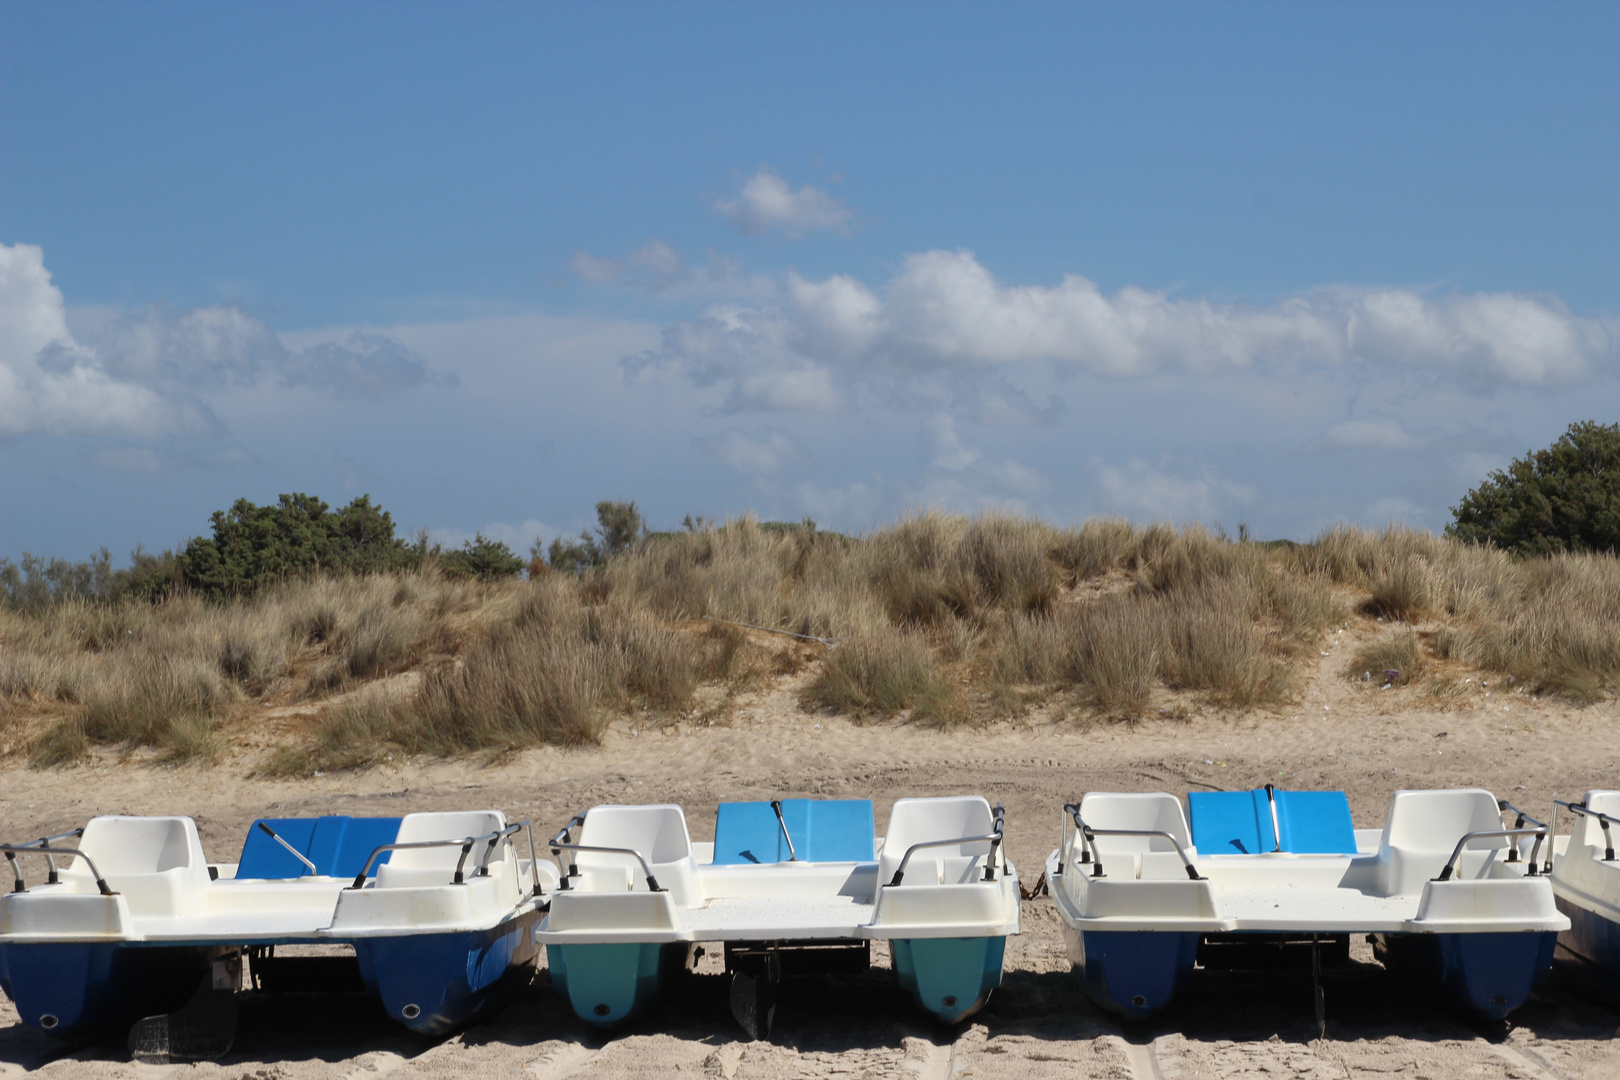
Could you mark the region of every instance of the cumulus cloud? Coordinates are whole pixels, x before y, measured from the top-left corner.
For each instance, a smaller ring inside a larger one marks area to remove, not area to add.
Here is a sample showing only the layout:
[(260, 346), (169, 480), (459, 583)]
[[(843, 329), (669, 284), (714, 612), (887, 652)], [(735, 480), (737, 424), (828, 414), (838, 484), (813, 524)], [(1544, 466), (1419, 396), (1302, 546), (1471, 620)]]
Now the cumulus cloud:
[(808, 457), (782, 432), (770, 432), (754, 435), (734, 430), (719, 434), (700, 437), (695, 441), (711, 458), (735, 470), (754, 477), (763, 477), (777, 473), (787, 465), (808, 462)]
[[(454, 383), (454, 377), (435, 374), (422, 359), (386, 335), (360, 332), (341, 343), (319, 344), (303, 350), (289, 349), (269, 326), (234, 305), (223, 304), (171, 313), (160, 307), (93, 320), (78, 338), (69, 331), (62, 292), (53, 285), (39, 246), (0, 244), (0, 438), (33, 434), (122, 436), (145, 439), (218, 437), (220, 426), (202, 400), (209, 391), (273, 380), (288, 386), (307, 386), (330, 397), (369, 398), (392, 396), (419, 385)], [(128, 450), (112, 450), (97, 458), (108, 467), (145, 471), (160, 459)]]
[(1407, 431), (1398, 420), (1391, 418), (1368, 419), (1344, 421), (1329, 428), (1318, 442), (1317, 448), (1323, 451), (1374, 450), (1405, 450), (1421, 445), (1422, 441)]
[(34, 434), (113, 434), (149, 438), (172, 434), (203, 434), (211, 429), (210, 419), (200, 410), (184, 402), (168, 401), (151, 388), (108, 371), (93, 352), (76, 341), (67, 330), (63, 299), (44, 264), (42, 248), (19, 243), (9, 247), (0, 244), (0, 438)]
[[(933, 251), (911, 255), (881, 292), (846, 274), (813, 282), (790, 272), (768, 304), (729, 304), (667, 329), (662, 350), (639, 361), (670, 363), (703, 383), (728, 387), (728, 408), (835, 408), (852, 400), (848, 385), (861, 378), (953, 372), (1001, 373), (1040, 362), (1060, 370), (1118, 379), (1170, 374), (1320, 369), (1445, 376), (1474, 387), (1570, 385), (1611, 370), (1617, 357), (1617, 329), (1602, 320), (1575, 316), (1556, 298), (1510, 293), (1430, 295), (1403, 289), (1323, 289), (1263, 305), (1220, 302), (1128, 287), (1106, 295), (1089, 279), (1071, 274), (1053, 287), (1002, 284), (968, 251)], [(814, 396), (786, 388), (817, 386)]]
[(1252, 487), (1225, 479), (1209, 469), (1196, 470), (1192, 476), (1155, 466), (1139, 458), (1131, 458), (1122, 465), (1112, 464), (1094, 456), (1091, 461), (1092, 472), (1114, 509), (1158, 519), (1179, 521), (1216, 519), (1223, 508), (1233, 509), (1254, 504), (1260, 496)]
[(714, 208), (731, 220), (744, 235), (765, 235), (775, 232), (791, 239), (819, 230), (847, 230), (854, 212), (821, 189), (807, 184), (795, 190), (777, 173), (767, 165), (762, 165), (746, 182), (735, 199), (717, 201)]

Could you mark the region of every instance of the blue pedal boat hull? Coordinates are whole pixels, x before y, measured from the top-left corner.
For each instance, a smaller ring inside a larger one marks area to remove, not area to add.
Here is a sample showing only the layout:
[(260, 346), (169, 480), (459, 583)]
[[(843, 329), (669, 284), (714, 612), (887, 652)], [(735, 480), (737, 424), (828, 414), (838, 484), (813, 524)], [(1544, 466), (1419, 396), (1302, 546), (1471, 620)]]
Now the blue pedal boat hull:
[(125, 943), (30, 942), (0, 944), (0, 987), (14, 1003), (22, 1021), (64, 1041), (87, 1041), (120, 1032), (142, 1017), (172, 1010), (185, 1003), (209, 969), (212, 950), (205, 946), (144, 946)]
[(575, 1015), (599, 1028), (610, 1029), (638, 1020), (654, 1012), (677, 975), (684, 969), (691, 946), (684, 942), (656, 943), (632, 942), (546, 946), (547, 962), (554, 990), (568, 999)]
[(488, 929), (356, 939), (354, 944), (363, 982), (392, 1018), (413, 1031), (430, 1036), (445, 1035), (500, 1008), (524, 990), (532, 980), (538, 949), (532, 935), (541, 915), (533, 909)]
[(1507, 932), (1374, 934), (1374, 954), (1392, 973), (1411, 981), (1452, 1006), (1491, 1019), (1502, 1019), (1524, 1003), (1550, 970), (1559, 933), (1552, 931), (1511, 931)]
[(1556, 958), (1559, 962), (1561, 974), (1567, 974), (1611, 1003), (1620, 1003), (1620, 924), (1588, 908), (1582, 907), (1559, 896), (1556, 900), (1558, 909), (1571, 920), (1571, 928), (1558, 935)]
[(1195, 964), (1201, 936), (1198, 932), (1164, 931), (1095, 931), (1073, 930), (1067, 935), (1071, 968), (1087, 995), (1100, 1007), (1130, 1019), (1143, 1019), (1167, 1005)]
[(893, 963), (899, 985), (910, 994), (917, 1005), (945, 1023), (954, 1024), (979, 1011), (1002, 980), (1006, 937), (990, 937), (923, 939), (893, 939), (891, 943)]

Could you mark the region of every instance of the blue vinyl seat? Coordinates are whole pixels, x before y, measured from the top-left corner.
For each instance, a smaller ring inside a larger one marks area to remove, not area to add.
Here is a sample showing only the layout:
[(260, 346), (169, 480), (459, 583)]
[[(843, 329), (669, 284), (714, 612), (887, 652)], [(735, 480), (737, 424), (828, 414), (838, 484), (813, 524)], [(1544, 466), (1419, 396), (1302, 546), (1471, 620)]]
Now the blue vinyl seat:
[(718, 865), (765, 864), (788, 861), (791, 852), (783, 837), (784, 823), (800, 862), (874, 862), (874, 814), (870, 800), (822, 800), (796, 799), (782, 801), (782, 820), (780, 824), (770, 802), (734, 802), (718, 804), (713, 864)]
[[(1265, 789), (1233, 792), (1194, 792), (1187, 795), (1193, 843), (1202, 854), (1256, 854), (1279, 850)], [(1357, 854), (1357, 848), (1347, 799), (1342, 791), (1275, 791), (1278, 829), (1281, 833), (1280, 851), (1301, 854)]]
[[(395, 842), (401, 823), (401, 818), (372, 818), (328, 815), (314, 818), (260, 819), (316, 865), (318, 874), (337, 877), (353, 877), (361, 871), (372, 852), (379, 846)], [(249, 830), (236, 874), (241, 879), (254, 878), (277, 879), (301, 877), (307, 872), (306, 867), (260, 829), (256, 820)], [(383, 853), (377, 864), (387, 862), (391, 853)]]

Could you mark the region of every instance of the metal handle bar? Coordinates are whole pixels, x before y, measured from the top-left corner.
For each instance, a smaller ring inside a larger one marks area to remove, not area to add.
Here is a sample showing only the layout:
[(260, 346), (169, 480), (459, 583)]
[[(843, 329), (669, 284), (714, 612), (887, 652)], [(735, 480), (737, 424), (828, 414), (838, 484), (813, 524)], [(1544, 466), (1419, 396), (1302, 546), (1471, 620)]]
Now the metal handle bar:
[[(18, 848), (35, 848), (40, 845), (47, 845), (52, 841), (71, 837), (75, 839), (83, 835), (83, 826), (76, 829), (31, 841), (27, 841), (14, 846)], [(26, 892), (26, 885), (15, 857), (10, 850), (5, 850), (5, 858), (10, 863), (15, 880), (13, 892)], [(46, 857), (49, 869), (47, 884), (59, 884), (59, 875), (53, 858), (49, 854)]]
[(1465, 834), (1458, 842), (1451, 856), (1447, 861), (1438, 877), (1434, 881), (1445, 882), (1452, 878), (1465, 845), (1473, 839), (1499, 837), (1536, 836), (1537, 840), (1532, 850), (1530, 862), (1529, 876), (1536, 876), (1536, 859), (1547, 830), (1543, 827), (1535, 830), (1524, 829), (1487, 830)]
[(787, 828), (783, 814), (781, 800), (771, 800), (770, 804), (778, 821), (784, 839), (788, 846), (790, 854), (790, 862), (796, 861), (796, 851)]
[(1620, 825), (1620, 818), (1615, 818), (1601, 812), (1593, 811), (1584, 803), (1576, 803), (1553, 799), (1554, 806), (1562, 806), (1580, 816), (1592, 817), (1598, 820), (1605, 839), (1605, 852), (1604, 861), (1615, 861), (1616, 856), (1610, 831), (1610, 824)]
[(1264, 790), (1266, 791), (1274, 833), (1274, 853), (1281, 853), (1281, 842), (1279, 816), (1275, 796), (1276, 789), (1272, 783), (1266, 783)]
[(1100, 855), (1095, 844), (1095, 836), (1116, 836), (1163, 837), (1171, 842), (1182, 862), (1190, 880), (1204, 880), (1175, 836), (1165, 830), (1142, 830), (1100, 829), (1089, 826), (1081, 818), (1078, 804), (1064, 804), (1064, 810), (1072, 814), (1076, 825), (1090, 843), (1093, 860), (1093, 877), (1105, 877)]
[[(102, 895), (107, 896), (118, 895), (110, 887), (89, 856), (77, 848), (55, 848), (44, 845), (43, 840), (26, 845), (0, 845), (0, 850), (6, 853), (8, 858), (18, 854), (43, 854), (49, 859), (54, 855), (62, 855), (81, 858), (86, 862)], [(53, 870), (51, 879), (47, 884), (58, 884), (59, 879), (54, 870), (54, 861), (52, 861)], [(18, 879), (20, 885), (22, 880), (19, 872)], [(23, 888), (14, 891), (27, 891)]]
[(263, 821), (259, 821), (256, 825), (295, 858), (307, 867), (309, 875), (318, 875), (318, 870), (316, 864), (302, 854), (290, 843), (279, 835)]
[(459, 838), (387, 844), (376, 847), (349, 889), (361, 889), (377, 858), (385, 852), (438, 847), (461, 846), (462, 850), (451, 884), (464, 884), (463, 868), (466, 858), (474, 845), (481, 841), (498, 839), (515, 827), (511, 826), (488, 834)]
[[(1525, 812), (1504, 799), (1498, 799), (1499, 812), (1511, 811), (1517, 815), (1513, 828), (1521, 830), (1527, 822), (1545, 830), (1546, 824), (1531, 817)], [(1519, 850), (1517, 845), (1512, 845), (1506, 861), (1512, 863), (1519, 861)], [(1532, 864), (1531, 873), (1535, 873), (1535, 868)]]
[(995, 832), (980, 836), (949, 838), (915, 843), (908, 848), (888, 885), (892, 887), (902, 884), (904, 872), (913, 854), (918, 850), (933, 847), (982, 842), (990, 842), (991, 848), (986, 867), (986, 881), (993, 881), (993, 863), (997, 847), (1002, 839), (1002, 818), (999, 814), (995, 819)]
[[(645, 857), (635, 849), (587, 845), (559, 843), (554, 842), (550, 845), (555, 855), (562, 850), (592, 852), (626, 855), (635, 858), (641, 865), (650, 892), (662, 892), (667, 890), (660, 887)], [(570, 863), (569, 870), (571, 876), (578, 873), (577, 865)], [(566, 877), (561, 888), (567, 888)]]
[[(548, 845), (561, 864), (561, 852), (565, 850), (573, 852), (583, 851), (627, 855), (635, 858), (641, 865), (650, 892), (667, 891), (659, 885), (646, 858), (634, 849), (572, 844), (570, 834), (572, 829), (584, 824), (588, 812), (581, 812), (573, 817), (551, 840)], [(569, 878), (579, 875), (578, 864), (570, 860), (564, 869), (559, 890), (569, 890)]]

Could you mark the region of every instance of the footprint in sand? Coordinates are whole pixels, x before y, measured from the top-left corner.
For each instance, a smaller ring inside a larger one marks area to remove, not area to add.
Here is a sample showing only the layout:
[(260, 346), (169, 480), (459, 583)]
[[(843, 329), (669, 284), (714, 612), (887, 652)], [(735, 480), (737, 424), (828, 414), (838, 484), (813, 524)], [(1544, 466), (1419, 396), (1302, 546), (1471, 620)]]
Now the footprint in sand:
[(563, 1043), (545, 1052), (525, 1067), (525, 1074), (538, 1080), (561, 1080), (585, 1067), (606, 1050), (606, 1046), (596, 1050), (579, 1043)]

